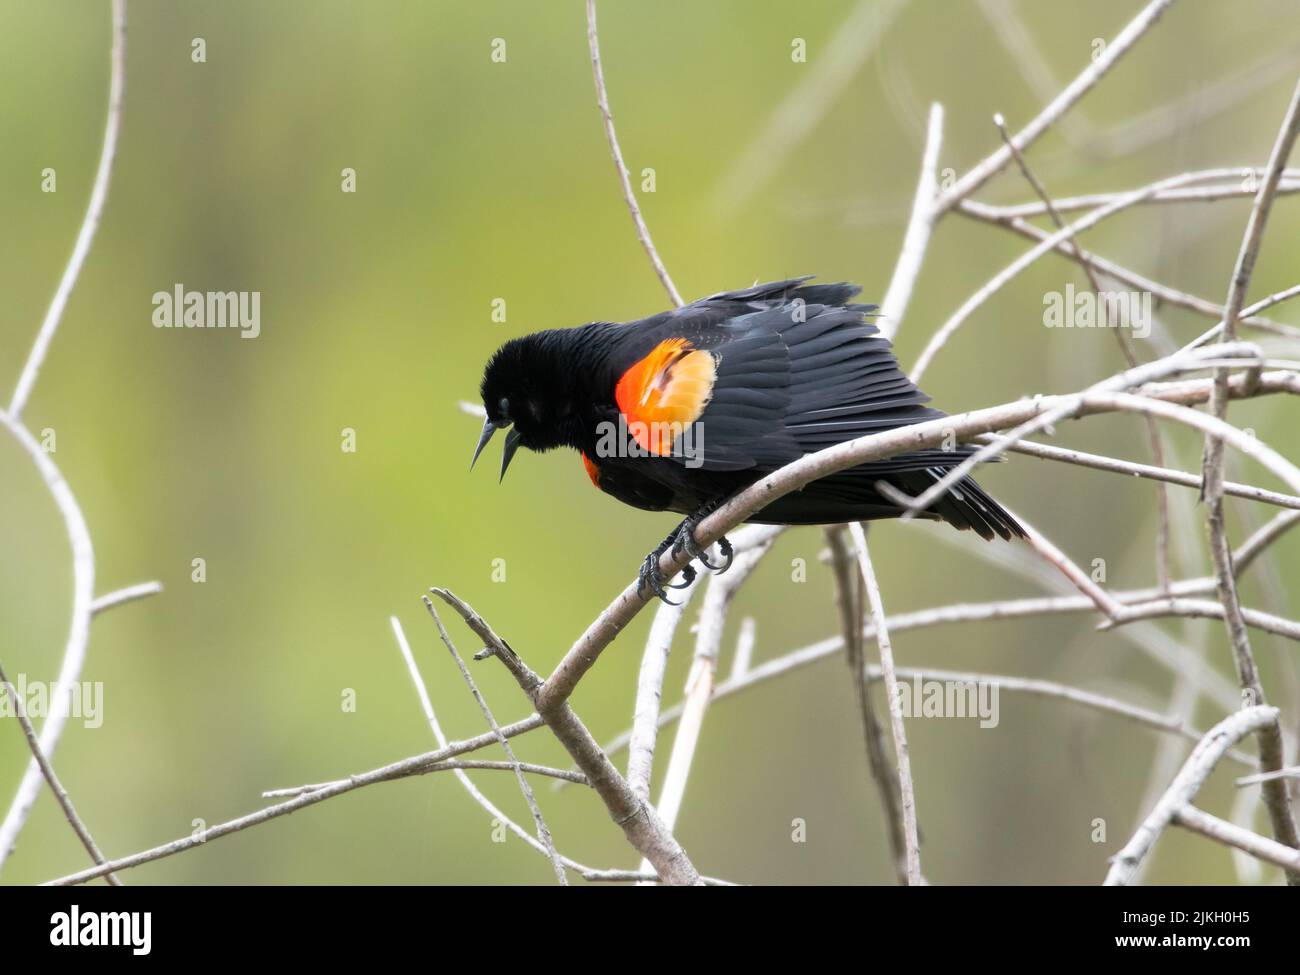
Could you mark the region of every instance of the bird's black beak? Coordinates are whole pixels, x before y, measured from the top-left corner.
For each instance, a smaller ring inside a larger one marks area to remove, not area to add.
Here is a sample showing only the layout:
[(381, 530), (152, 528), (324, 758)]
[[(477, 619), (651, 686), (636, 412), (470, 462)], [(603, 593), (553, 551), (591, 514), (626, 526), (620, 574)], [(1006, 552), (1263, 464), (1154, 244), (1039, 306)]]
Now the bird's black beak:
[(511, 429), (507, 434), (503, 452), (499, 481), (503, 480), (506, 471), (519, 445), (521, 437), (517, 430)]
[[(517, 430), (511, 429), (506, 435), (499, 480), (503, 478), (510, 463), (519, 446), (521, 436)], [(471, 470), (485, 447), (499, 427), (489, 418), (485, 422), (471, 461)]]
[(497, 428), (489, 417), (485, 422), (471, 461), (470, 469), (472, 470), (480, 454), (495, 432)]

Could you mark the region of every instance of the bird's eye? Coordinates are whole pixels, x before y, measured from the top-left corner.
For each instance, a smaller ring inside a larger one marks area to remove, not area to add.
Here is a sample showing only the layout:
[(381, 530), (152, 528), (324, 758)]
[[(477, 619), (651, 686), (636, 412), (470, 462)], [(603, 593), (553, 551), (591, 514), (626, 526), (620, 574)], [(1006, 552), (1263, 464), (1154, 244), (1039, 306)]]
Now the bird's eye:
[(499, 400), (498, 407), (503, 417), (509, 417), (510, 405), (508, 397), (503, 397)]

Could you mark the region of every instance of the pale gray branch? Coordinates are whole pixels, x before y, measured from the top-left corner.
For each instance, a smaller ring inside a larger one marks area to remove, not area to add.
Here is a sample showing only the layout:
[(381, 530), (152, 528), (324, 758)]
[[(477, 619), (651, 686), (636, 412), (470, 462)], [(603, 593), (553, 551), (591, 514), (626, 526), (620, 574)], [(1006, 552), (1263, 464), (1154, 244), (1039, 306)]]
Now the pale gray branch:
[[(51, 697), (50, 711), (42, 726), (38, 750), (51, 762), (70, 714), (72, 687), (79, 682), (87, 650), (93, 598), (95, 567), (93, 547), (88, 528), (75, 496), (55, 464), (20, 420), (0, 411), (0, 426), (4, 426), (26, 452), (39, 472), (62, 517), (71, 549), (73, 568), (73, 587), (71, 620), (61, 666)], [(44, 780), (40, 765), (34, 757), (26, 768), (13, 801), (0, 828), (0, 868), (11, 853), (26, 822)]]
[(1245, 737), (1277, 721), (1278, 709), (1266, 706), (1255, 706), (1233, 713), (1211, 729), (1194, 750), (1177, 776), (1129, 841), (1113, 859), (1104, 884), (1108, 886), (1126, 885), (1130, 880), (1161, 834), (1183, 807), (1191, 803), (1203, 784), (1225, 753)]
[(865, 533), (859, 522), (850, 523), (849, 529), (854, 541), (859, 568), (863, 577), (868, 604), (873, 622), (885, 685), (898, 774), (906, 845), (906, 874), (908, 886), (917, 886), (922, 884), (915, 794), (898, 684), (885, 611), (873, 565), (868, 550)]
[(942, 140), (944, 112), (942, 105), (934, 103), (931, 107), (919, 177), (910, 218), (891, 280), (881, 305), (878, 326), (882, 335), (892, 340), (897, 335), (922, 266), (936, 219), (935, 200), (938, 190), (937, 169)]
[(163, 587), (160, 581), (151, 581), (123, 588), (95, 598), (91, 605), (91, 611), (92, 617), (114, 607), (145, 598), (163, 592)]
[(15, 420), (19, 420), (34, 387), (40, 370), (61, 320), (65, 307), (92, 246), (107, 198), (121, 125), (125, 78), (126, 0), (112, 0), (111, 9), (112, 30), (107, 115), (101, 153), (86, 212), (72, 252), (24, 367), (7, 411)]
[[(2, 667), (0, 667), (0, 687), (6, 691), (13, 703), (14, 711), (32, 754), (66, 818), (86, 850), (97, 864), (104, 865), (107, 861), (82, 819), (77, 813), (70, 797), (41, 748), (36, 731), (27, 714), (25, 703), (8, 679)], [(108, 885), (121, 886), (120, 880), (110, 871), (104, 875)]]
[(624, 159), (617, 136), (611, 111), (601, 61), (596, 16), (595, 0), (586, 0), (587, 31), (593, 77), (605, 134), (616, 169), (624, 199), (634, 224), (637, 238), (649, 258), (654, 270), (674, 304), (680, 308), (684, 303), (654, 245), (632, 187), (630, 173)]
[[(1046, 131), (1099, 82), (1102, 78), (1155, 23), (1173, 0), (1152, 0), (1069, 85), (1014, 137), (1013, 141), (1018, 150), (1023, 151)], [(966, 173), (941, 195), (936, 203), (937, 212), (943, 213), (981, 187), (1011, 161), (1010, 149), (1004, 146), (991, 154)]]

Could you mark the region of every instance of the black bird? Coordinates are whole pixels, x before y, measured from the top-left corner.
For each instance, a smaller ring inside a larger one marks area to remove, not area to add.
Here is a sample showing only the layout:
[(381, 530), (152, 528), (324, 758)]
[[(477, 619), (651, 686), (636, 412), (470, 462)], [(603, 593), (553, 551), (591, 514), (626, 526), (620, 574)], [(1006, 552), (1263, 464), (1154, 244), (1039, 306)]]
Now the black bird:
[[(870, 321), (878, 306), (850, 303), (861, 288), (847, 283), (815, 285), (803, 277), (718, 294), (638, 321), (548, 330), (507, 341), (488, 361), (480, 389), (487, 418), (473, 456), (475, 461), (496, 430), (507, 428), (501, 477), (520, 446), (539, 452), (566, 445), (578, 451), (594, 486), (637, 509), (680, 512), (687, 517), (641, 565), (640, 586), (667, 600), (657, 560), (670, 546), (719, 571), (731, 564), (730, 544), (720, 539), (723, 564), (710, 563), (693, 538), (699, 520), (746, 486), (805, 454), (870, 434), (944, 416), (902, 372), (889, 342)], [(774, 501), (748, 520), (768, 524), (805, 525), (898, 517), (904, 510), (876, 489), (880, 480), (909, 495), (918, 495), (977, 448), (960, 444), (951, 450), (926, 449), (866, 463), (821, 479)], [(974, 531), (985, 539), (1023, 537), (1024, 529), (968, 476), (921, 515)]]

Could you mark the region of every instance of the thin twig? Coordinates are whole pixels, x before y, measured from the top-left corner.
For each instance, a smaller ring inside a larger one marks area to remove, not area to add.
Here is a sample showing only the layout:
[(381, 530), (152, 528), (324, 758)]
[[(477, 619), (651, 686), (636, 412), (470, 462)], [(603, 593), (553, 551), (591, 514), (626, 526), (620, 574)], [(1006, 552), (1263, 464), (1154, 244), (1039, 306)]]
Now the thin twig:
[[(432, 601), (426, 595), (421, 598), (434, 622), (440, 637), (450, 653), (479, 707), (486, 722), (500, 742), (509, 762), (513, 765), (517, 781), (534, 819), (538, 837), (552, 863), (558, 883), (562, 886), (568, 886), (568, 881), (564, 866), (556, 849), (552, 836), (530, 785), (507, 737), (502, 733), (501, 729), (441, 620)], [(433, 709), (428, 705), (427, 712), (432, 719)], [(417, 685), (423, 687), (422, 681)], [(409, 662), (413, 667), (413, 659)]]
[[(957, 681), (995, 686), (1005, 691), (1058, 699), (1103, 713), (1121, 717), (1154, 730), (1175, 734), (1194, 743), (1204, 735), (1180, 718), (1155, 712), (1099, 693), (1046, 680), (994, 673), (960, 672), (926, 667), (897, 667), (899, 679)], [(959, 604), (891, 616), (886, 620), (890, 632), (900, 632), (935, 625), (1028, 617), (1052, 613), (1085, 612), (1092, 607), (1080, 597), (1052, 597), (985, 604)], [(741, 677), (731, 677), (714, 688), (714, 702), (721, 701), (844, 652), (844, 638), (838, 635), (789, 652), (758, 665)], [(685, 702), (680, 702), (663, 710), (659, 723), (664, 727), (681, 716)], [(630, 733), (624, 732), (604, 746), (611, 755), (627, 745)], [(1241, 753), (1228, 752), (1227, 758), (1246, 767), (1257, 768), (1257, 761)], [(868, 681), (884, 680), (879, 666), (867, 667)], [(869, 625), (863, 630), (864, 639), (874, 639), (874, 628)]]
[(752, 665), (753, 652), (756, 644), (756, 622), (752, 616), (747, 616), (742, 619), (740, 630), (737, 637), (729, 679), (734, 679), (742, 676), (747, 673)]
[[(1163, 596), (1148, 602), (1123, 607), (1118, 618), (1101, 622), (1098, 629), (1107, 629), (1133, 621), (1166, 617), (1224, 619), (1225, 611), (1222, 603), (1214, 600), (1197, 600)], [(1300, 640), (1300, 623), (1266, 612), (1239, 607), (1243, 623), (1249, 627), (1258, 629), (1293, 640)]]
[(865, 658), (862, 619), (864, 611), (865, 584), (849, 546), (845, 540), (846, 526), (836, 525), (827, 527), (825, 533), (832, 557), (831, 564), (836, 584), (836, 595), (846, 660), (849, 667), (863, 736), (869, 772), (878, 792), (886, 829), (886, 837), (897, 881), (901, 885), (907, 885), (907, 850), (901, 792), (896, 768), (886, 757), (882, 727), (876, 716), (869, 685), (868, 669)]
[[(732, 600), (766, 554), (777, 536), (783, 529), (779, 526), (751, 526), (749, 533), (754, 536), (747, 548), (734, 556), (734, 563), (727, 573), (712, 577), (704, 597), (693, 659), (686, 683), (684, 712), (673, 744), (656, 808), (667, 829), (674, 829), (684, 796), (705, 716), (712, 698), (718, 658), (727, 616)], [(647, 869), (648, 861), (642, 863), (641, 869)]]
[(936, 219), (935, 200), (938, 190), (937, 166), (942, 143), (944, 112), (942, 104), (934, 103), (931, 107), (924, 150), (911, 215), (891, 280), (882, 303), (877, 323), (882, 335), (892, 340), (896, 337), (909, 304), (911, 295), (922, 266)]
[(1300, 766), (1293, 766), (1268, 772), (1263, 772), (1241, 777), (1236, 780), (1235, 785), (1240, 788), (1278, 778), (1300, 778)]
[(91, 605), (91, 613), (92, 617), (112, 608), (163, 592), (162, 582), (151, 581), (123, 588), (95, 598)]
[[(451, 770), (470, 796), (496, 821), (502, 824), (529, 847), (549, 858), (549, 851), (542, 843), (489, 800), (468, 776), (467, 771), (473, 769), (502, 769), (514, 772), (517, 768), (527, 772), (551, 776), (564, 781), (590, 785), (586, 776), (578, 773), (519, 762), (505, 762), (451, 760), (424, 767), (418, 774), (447, 770)], [(394, 616), (391, 622), (399, 647), (406, 661), (432, 730), (440, 747), (447, 747), (448, 741), (437, 718), (400, 623)], [(626, 871), (602, 870), (588, 866), (561, 854), (559, 858), (565, 868), (575, 871), (588, 881), (658, 881), (657, 873), (628, 875)], [(333, 784), (333, 783), (278, 790), (262, 794), (266, 797), (296, 795)], [(728, 883), (704, 877), (705, 884), (724, 884)]]
[[(1201, 489), (1202, 475), (1173, 469), (1154, 466), (1033, 441), (1021, 441), (1008, 446), (1008, 451), (1144, 479), (1149, 479), (1192, 488)], [(1228, 495), (1294, 510), (1300, 510), (1300, 496), (1274, 491), (1243, 483), (1224, 482), (1224, 492)], [(986, 435), (974, 438), (975, 442), (987, 443), (993, 438)]]
[(629, 171), (624, 159), (617, 136), (611, 111), (601, 61), (596, 16), (595, 0), (587, 0), (586, 8), (588, 40), (597, 99), (606, 137), (620, 183), (624, 199), (633, 221), (637, 237), (650, 260), (656, 274), (675, 305), (681, 307), (684, 303), (654, 245), (633, 190)]
[(1185, 373), (1203, 365), (1207, 359), (1231, 356), (1241, 357), (1243, 368), (1251, 368), (1258, 362), (1258, 348), (1243, 342), (1192, 350), (1134, 367), (1096, 383), (1074, 397), (1065, 399), (1052, 409), (1038, 414), (1006, 433), (988, 440), (978, 449), (947, 470), (919, 495), (905, 504), (904, 520), (926, 510), (948, 492), (980, 464), (988, 462), (1030, 435), (1076, 415), (1088, 394), (1125, 390), (1143, 386), (1170, 374)]
[(1276, 721), (1279, 712), (1275, 707), (1253, 706), (1230, 715), (1213, 728), (1195, 748), (1180, 772), (1129, 841), (1112, 860), (1105, 882), (1106, 886), (1126, 885), (1163, 831), (1182, 808), (1190, 803), (1224, 754), (1243, 738)]
[[(488, 732), (465, 741), (453, 742), (444, 747), (326, 784), (321, 788), (232, 820), (213, 826), (162, 845), (110, 861), (106, 864), (48, 881), (50, 885), (63, 886), (83, 883), (112, 871), (120, 871), (181, 853), (212, 841), (293, 813), (310, 806), (371, 785), (424, 774), (439, 763), (499, 743), (496, 734)], [(527, 717), (500, 729), (508, 738), (543, 727), (544, 723), (538, 714)]]
[[(1203, 490), (1219, 599), (1241, 686), (1251, 702), (1263, 706), (1267, 701), (1252, 652), (1246, 621), (1239, 601), (1226, 528), (1223, 494), (1225, 444), (1223, 438), (1207, 433), (1204, 450)], [(1236, 339), (1238, 318), (1243, 308), (1269, 216), (1285, 164), (1300, 133), (1300, 83), (1297, 83), (1273, 149), (1244, 233), (1225, 304), (1222, 335), (1229, 343)], [(1300, 849), (1300, 836), (1292, 810), (1288, 781), (1279, 779), (1263, 783), (1262, 793), (1276, 839), (1287, 846)], [(1285, 743), (1277, 721), (1259, 728), (1259, 745), (1262, 771), (1271, 771), (1285, 767)], [(1229, 398), (1229, 369), (1216, 369), (1209, 413), (1220, 422), (1226, 417)], [(1300, 870), (1287, 870), (1288, 884), (1300, 887)], [(1248, 373), (1246, 382), (1252, 385), (1259, 372)]]
[[(20, 421), (0, 411), (0, 422), (25, 450), (39, 472), (62, 517), (72, 553), (73, 585), (71, 620), (61, 666), (53, 691), (50, 711), (41, 728), (39, 750), (51, 762), (70, 714), (72, 690), (80, 679), (86, 656), (93, 599), (95, 567), (93, 547), (88, 528), (76, 498), (54, 462)], [(39, 763), (34, 757), (26, 768), (13, 801), (0, 828), (0, 868), (12, 851), (32, 809), (44, 779)]]
[[(1127, 268), (1096, 253), (1080, 247), (1077, 253), (1108, 277), (1126, 284), (1138, 291), (1150, 292), (1155, 300), (1180, 307), (1202, 316), (1221, 320), (1225, 310), (1223, 306), (1202, 297), (1177, 289)], [(1030, 239), (1044, 242), (1053, 235), (1050, 231), (1040, 228), (1020, 218), (1000, 219), (989, 215), (993, 209), (975, 201), (963, 200), (957, 210), (964, 215), (1010, 229)], [(1299, 329), (1243, 312), (1241, 323), (1253, 329), (1294, 338), (1300, 336)], [(1053, 247), (1056, 253), (1071, 257), (1070, 241), (1060, 241)], [(1189, 347), (1193, 347), (1218, 335), (1222, 327), (1217, 325)]]
[(917, 359), (909, 377), (918, 384), (934, 358), (963, 324), (980, 308), (1012, 280), (1046, 254), (1106, 219), (1141, 202), (1160, 190), (1177, 187), (1195, 181), (1199, 175), (1185, 173), (1169, 177), (1117, 198), (1105, 205), (1094, 210), (1044, 239), (1005, 267), (972, 294), (936, 331)]
[[(84, 847), (97, 864), (104, 865), (106, 860), (85, 824), (77, 813), (70, 797), (58, 778), (48, 758), (42, 750), (35, 729), (27, 715), (26, 706), (0, 665), (0, 687), (7, 691), (34, 760), (38, 765), (65, 816)], [(108, 885), (121, 886), (121, 881), (110, 871), (104, 875)]]
[(1187, 803), (1174, 812), (1173, 819), (1174, 823), (1215, 841), (1243, 851), (1263, 861), (1275, 864), (1290, 872), (1300, 871), (1300, 850), (1282, 844), (1207, 813)]
[(63, 312), (93, 243), (107, 198), (121, 125), (125, 80), (126, 0), (111, 0), (112, 36), (107, 114), (100, 157), (87, 209), (72, 252), (23, 369), (8, 408), (8, 412), (15, 421), (20, 418), (35, 385), (41, 367), (60, 323)]
[[(664, 882), (675, 885), (697, 885), (702, 882), (699, 872), (650, 804), (638, 797), (565, 700), (557, 704), (553, 702), (538, 713), (570, 755), (605, 804), (611, 817), (634, 847), (654, 865), (655, 871)], [(541, 698), (541, 680), (473, 608), (447, 590), (434, 588), (430, 591), (456, 610), (468, 626), (486, 645), (476, 657), (493, 656), (505, 666), (527, 696), (538, 706)]]
[(1073, 586), (1090, 599), (1104, 615), (1112, 619), (1117, 618), (1123, 610), (1121, 604), (1086, 573), (1056, 545), (1034, 526), (1022, 515), (1007, 509), (1012, 518), (1016, 520), (1025, 532), (1026, 541), (1036, 554), (1058, 570)]
[[(1129, 367), (1134, 368), (1139, 364), (1123, 329), (1111, 328), (1109, 301), (1104, 300), (1103, 289), (1095, 268), (1085, 259), (1076, 239), (1070, 237), (1068, 243), (1076, 260), (1080, 263), (1099, 302), (1101, 310), (1101, 325), (1114, 334)], [(1169, 512), (1167, 491), (1162, 483), (1156, 485), (1157, 527), (1155, 558), (1157, 583), (1162, 590), (1167, 590), (1170, 582), (1169, 559)], [(995, 125), (1025, 178), (1042, 201), (1057, 229), (1065, 228), (1065, 222), (1044, 186), (1031, 169), (1012, 139), (1001, 114), (994, 115)], [(1164, 453), (1158, 425), (1153, 417), (1145, 417), (1152, 458), (1157, 466), (1164, 468)]]
[[(526, 773), (552, 778), (571, 784), (588, 785), (586, 777), (580, 772), (525, 762), (514, 763), (507, 761), (477, 760), (449, 760), (428, 766), (421, 770), (421, 774), (460, 770), (465, 771), (485, 770), (514, 772), (517, 767)], [(335, 780), (330, 782), (314, 783), (294, 787), (266, 790), (261, 793), (262, 798), (288, 798), (319, 790), (334, 784)]]
[(633, 733), (628, 756), (627, 779), (630, 786), (642, 799), (649, 800), (663, 685), (673, 638), (685, 609), (699, 582), (698, 578), (682, 590), (677, 602), (663, 602), (658, 608), (651, 626), (639, 671), (633, 721)]
[[(1013, 138), (1014, 145), (1022, 151), (1037, 139), (1098, 83), (1123, 55), (1152, 27), (1173, 0), (1152, 0), (1104, 49), (1068, 86)], [(1004, 146), (991, 154), (956, 181), (936, 202), (936, 212), (943, 213), (978, 189), (1011, 161), (1010, 151)]]
[(901, 701), (884, 607), (868, 549), (865, 533), (860, 523), (852, 522), (849, 529), (854, 541), (859, 568), (864, 580), (868, 604), (875, 629), (876, 639), (886, 691), (899, 780), (906, 845), (906, 876), (909, 887), (922, 884), (916, 805), (906, 734), (901, 708)]
[[(1223, 179), (1228, 181), (1160, 191), (1142, 201), (1142, 205), (1177, 204), (1192, 202), (1214, 202), (1245, 197), (1254, 198), (1258, 189), (1249, 188), (1244, 176), (1254, 180), (1263, 180), (1265, 172), (1264, 168), (1248, 167), (1221, 167), (1201, 171), (1198, 182)], [(1006, 222), (1013, 219), (1047, 215), (1048, 205), (1041, 199), (1024, 203), (1000, 206), (972, 201), (963, 201), (985, 218), (997, 222)], [(1074, 211), (1096, 209), (1132, 192), (1132, 190), (1052, 198), (1052, 208), (1063, 214)], [(1280, 196), (1300, 191), (1300, 167), (1285, 170), (1278, 192)]]

